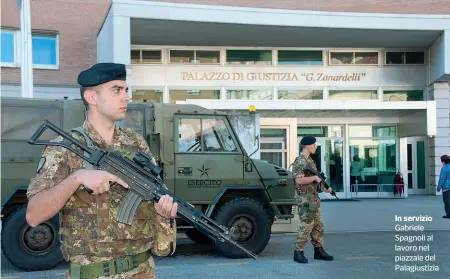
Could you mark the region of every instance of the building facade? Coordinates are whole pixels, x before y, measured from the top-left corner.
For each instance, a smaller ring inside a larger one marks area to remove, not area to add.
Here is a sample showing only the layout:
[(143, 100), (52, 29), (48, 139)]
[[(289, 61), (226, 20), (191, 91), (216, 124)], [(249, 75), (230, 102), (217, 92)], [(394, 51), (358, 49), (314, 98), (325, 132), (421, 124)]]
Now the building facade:
[[(361, 197), (393, 197), (394, 176), (403, 173), (405, 185), (403, 196), (414, 194), (436, 194), (435, 187), (441, 167), (439, 156), (450, 153), (449, 129), (450, 125), (450, 7), (443, 1), (398, 1), (394, 4), (384, 1), (321, 1), (282, 1), (207, 1), (198, 0), (164, 1), (112, 0), (87, 2), (100, 10), (93, 24), (83, 19), (78, 41), (70, 40), (70, 46), (62, 46), (63, 33), (71, 34), (70, 27), (59, 35), (59, 53), (83, 49), (86, 53), (72, 63), (84, 63), (50, 79), (58, 85), (70, 85), (74, 98), (78, 98), (78, 89), (75, 85), (78, 72), (94, 62), (116, 62), (126, 64), (132, 100), (172, 103), (189, 103), (233, 113), (247, 112), (253, 104), (259, 114), (259, 151), (252, 155), (286, 168), (290, 166), (300, 151), (299, 142), (304, 135), (317, 136), (319, 150), (313, 157), (340, 198)], [(2, 90), (18, 80), (11, 77), (16, 68), (2, 68)], [(40, 74), (50, 70), (36, 70), (35, 84), (49, 79), (39, 79)], [(91, 6), (75, 12), (79, 17), (93, 10)], [(36, 97), (53, 97), (59, 95), (40, 95), (36, 89)], [(37, 13), (36, 3), (32, 1), (32, 14)], [(60, 64), (69, 59), (59, 54)], [(32, 27), (42, 22), (33, 20)], [(243, 141), (252, 141), (241, 135)]]
[[(357, 10), (337, 5), (335, 12), (332, 6), (315, 8), (326, 12), (296, 10), (305, 6), (292, 3), (282, 7), (250, 1), (220, 1), (220, 6), (207, 1), (150, 1), (114, 0), (98, 36), (98, 61), (115, 61), (128, 65), (129, 80), (133, 101), (147, 101), (173, 103), (189, 103), (233, 113), (244, 112), (253, 104), (260, 115), (260, 151), (255, 155), (283, 167), (289, 167), (300, 152), (299, 142), (303, 136), (312, 135), (318, 138), (318, 151), (314, 156), (319, 167), (341, 198), (394, 196), (394, 177), (401, 172), (405, 183), (403, 196), (414, 194), (438, 194), (435, 189), (440, 169), (439, 156), (449, 154), (450, 58), (450, 9), (439, 11), (448, 15), (431, 15), (437, 13), (434, 4), (427, 4), (428, 9), (418, 9), (411, 15), (379, 14), (362, 6)], [(399, 6), (392, 5), (392, 13), (398, 12)], [(428, 15), (418, 14), (422, 10)]]
[[(111, 0), (98, 0), (94, 1), (84, 0), (62, 1), (42, 0), (36, 1), (30, 0), (30, 12), (32, 33), (33, 97), (38, 98), (60, 99), (64, 97), (73, 98), (79, 98), (79, 87), (76, 80), (78, 73), (96, 62), (97, 58), (96, 47), (96, 36), (109, 8)], [(20, 25), (21, 16), (16, 0), (1, 0), (1, 88), (2, 96), (21, 97), (21, 51), (20, 38), (21, 34)]]

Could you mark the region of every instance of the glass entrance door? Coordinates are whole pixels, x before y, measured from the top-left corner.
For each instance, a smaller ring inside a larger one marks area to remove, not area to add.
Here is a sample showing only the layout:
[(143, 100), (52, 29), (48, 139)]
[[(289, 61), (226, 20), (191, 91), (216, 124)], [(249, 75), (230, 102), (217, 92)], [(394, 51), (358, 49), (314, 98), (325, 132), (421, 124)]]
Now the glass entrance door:
[[(316, 164), (318, 171), (323, 173), (325, 175), (327, 183), (334, 189), (336, 193), (344, 191), (343, 184), (343, 144), (341, 139), (317, 138), (316, 144), (317, 148), (316, 153), (310, 155), (313, 160)], [(298, 138), (299, 155), (303, 148), (299, 144), (302, 138)]]
[(425, 139), (420, 137), (418, 138), (412, 138), (408, 139), (407, 148), (407, 181), (408, 195), (423, 194), (428, 194), (429, 192), (426, 181), (426, 166), (427, 164), (426, 157)]

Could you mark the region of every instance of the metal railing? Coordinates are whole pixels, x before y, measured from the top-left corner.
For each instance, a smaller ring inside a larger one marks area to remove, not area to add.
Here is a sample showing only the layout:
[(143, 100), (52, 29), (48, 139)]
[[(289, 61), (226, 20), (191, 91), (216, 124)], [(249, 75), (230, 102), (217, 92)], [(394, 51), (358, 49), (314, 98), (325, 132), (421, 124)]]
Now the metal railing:
[[(369, 187), (374, 188), (374, 191), (364, 191), (361, 193), (372, 193), (376, 192), (376, 197), (379, 198), (388, 198), (399, 197), (401, 196), (395, 196), (394, 193), (394, 188), (397, 184), (352, 184), (350, 188), (350, 194), (351, 198), (357, 198), (359, 191), (360, 193), (359, 188), (362, 187), (366, 188)], [(405, 197), (404, 196), (405, 192), (405, 188), (403, 188), (403, 192), (401, 197)], [(351, 191), (352, 187), (354, 191)]]

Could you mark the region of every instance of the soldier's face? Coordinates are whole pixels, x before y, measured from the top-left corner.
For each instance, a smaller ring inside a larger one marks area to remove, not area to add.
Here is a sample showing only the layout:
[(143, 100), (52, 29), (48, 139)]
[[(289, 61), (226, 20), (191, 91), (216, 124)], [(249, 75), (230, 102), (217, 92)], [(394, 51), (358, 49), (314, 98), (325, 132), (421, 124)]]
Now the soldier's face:
[(317, 149), (317, 145), (315, 143), (310, 145), (309, 144), (308, 149), (311, 154), (315, 154), (315, 153)]
[(126, 81), (116, 80), (118, 81), (111, 81), (102, 85), (100, 91), (97, 95), (97, 101), (96, 103), (99, 113), (103, 115), (109, 119), (113, 121), (117, 121), (122, 120), (125, 118), (127, 110), (127, 105), (130, 100), (128, 93), (128, 87)]

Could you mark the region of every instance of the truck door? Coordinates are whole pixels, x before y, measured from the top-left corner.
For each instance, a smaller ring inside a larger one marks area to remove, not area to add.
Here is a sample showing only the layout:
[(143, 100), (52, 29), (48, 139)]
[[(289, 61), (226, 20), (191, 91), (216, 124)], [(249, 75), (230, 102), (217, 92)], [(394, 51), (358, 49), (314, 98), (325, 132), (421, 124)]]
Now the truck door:
[(243, 173), (243, 154), (237, 142), (234, 134), (227, 119), (223, 116), (203, 116), (187, 115), (187, 116), (175, 116), (175, 135), (177, 135), (174, 141), (175, 145), (175, 194), (190, 202), (202, 203), (202, 201), (209, 203), (217, 194), (222, 187), (228, 185), (242, 185)]

